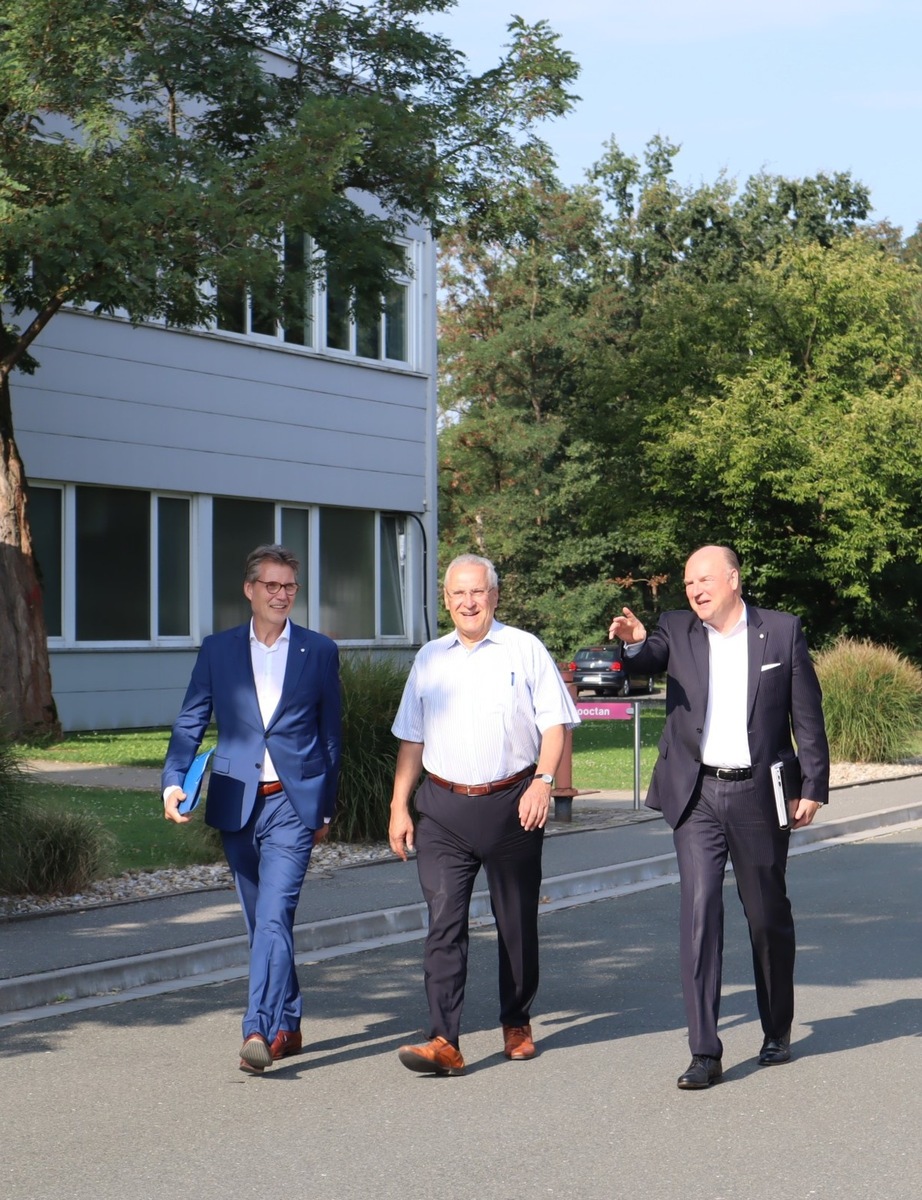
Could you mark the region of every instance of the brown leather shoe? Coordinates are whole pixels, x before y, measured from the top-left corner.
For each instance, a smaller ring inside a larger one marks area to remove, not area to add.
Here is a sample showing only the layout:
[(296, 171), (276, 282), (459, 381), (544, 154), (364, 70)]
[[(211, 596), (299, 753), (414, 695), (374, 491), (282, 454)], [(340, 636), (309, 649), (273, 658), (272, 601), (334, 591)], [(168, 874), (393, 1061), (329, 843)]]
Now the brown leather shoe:
[(302, 1046), (302, 1036), (300, 1031), (293, 1031), (279, 1030), (270, 1046), (270, 1052), (272, 1060), (278, 1060), (288, 1056), (300, 1053)]
[(254, 1033), (245, 1038), (240, 1051), (240, 1069), (252, 1073), (260, 1073), (273, 1062), (268, 1040), (260, 1034)]
[(522, 1026), (511, 1026), (503, 1025), (504, 1045), (504, 1054), (506, 1058), (513, 1060), (525, 1060), (533, 1058), (536, 1054), (536, 1049), (532, 1036), (530, 1024)]
[(439, 1036), (422, 1045), (415, 1046), (405, 1045), (398, 1050), (398, 1057), (403, 1065), (413, 1071), (446, 1076), (454, 1076), (464, 1074), (465, 1064), (460, 1051), (445, 1039)]

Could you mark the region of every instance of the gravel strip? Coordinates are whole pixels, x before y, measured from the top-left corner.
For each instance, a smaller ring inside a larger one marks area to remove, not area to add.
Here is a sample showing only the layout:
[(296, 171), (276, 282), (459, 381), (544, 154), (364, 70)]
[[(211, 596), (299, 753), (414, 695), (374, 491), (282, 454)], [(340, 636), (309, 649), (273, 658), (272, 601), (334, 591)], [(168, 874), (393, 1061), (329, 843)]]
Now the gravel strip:
[[(68, 896), (0, 896), (0, 919), (83, 909), (140, 900), (156, 896), (204, 890), (233, 889), (231, 875), (224, 862), (183, 868), (127, 872), (115, 878), (95, 882), (83, 892)], [(390, 859), (394, 857), (386, 842), (355, 844), (331, 842), (319, 844), (311, 854), (310, 872), (328, 877), (336, 870)], [(588, 798), (573, 805), (572, 822), (564, 824), (549, 823), (547, 833), (552, 836), (569, 832), (658, 819), (658, 815), (644, 808), (638, 811), (596, 806)], [(844, 787), (919, 774), (922, 767), (922, 759), (900, 764), (873, 764), (839, 763), (831, 765), (831, 787)]]

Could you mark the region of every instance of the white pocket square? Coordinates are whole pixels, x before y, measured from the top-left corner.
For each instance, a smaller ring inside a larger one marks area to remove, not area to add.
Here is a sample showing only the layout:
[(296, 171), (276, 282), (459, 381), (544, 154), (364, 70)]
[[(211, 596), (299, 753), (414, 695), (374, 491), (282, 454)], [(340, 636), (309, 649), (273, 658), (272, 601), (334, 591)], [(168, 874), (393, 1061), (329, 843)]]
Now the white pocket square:
[(764, 672), (781, 666), (781, 662), (775, 662), (773, 663), (763, 664), (761, 667), (761, 671)]

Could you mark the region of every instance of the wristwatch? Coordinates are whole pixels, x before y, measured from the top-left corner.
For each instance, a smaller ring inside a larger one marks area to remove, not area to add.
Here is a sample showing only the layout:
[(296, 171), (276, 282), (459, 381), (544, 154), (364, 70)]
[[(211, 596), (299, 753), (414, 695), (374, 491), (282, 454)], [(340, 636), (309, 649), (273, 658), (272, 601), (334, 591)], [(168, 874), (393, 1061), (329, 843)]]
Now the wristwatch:
[(534, 775), (534, 781), (540, 781), (552, 786), (554, 779), (553, 775), (543, 773)]

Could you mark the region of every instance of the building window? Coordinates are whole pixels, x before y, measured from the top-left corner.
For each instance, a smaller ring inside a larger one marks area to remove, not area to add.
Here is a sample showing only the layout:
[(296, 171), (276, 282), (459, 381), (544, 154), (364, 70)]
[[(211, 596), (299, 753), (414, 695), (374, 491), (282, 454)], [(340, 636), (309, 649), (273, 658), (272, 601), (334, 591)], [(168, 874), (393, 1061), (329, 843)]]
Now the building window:
[(332, 268), (327, 271), (324, 303), (327, 349), (353, 354), (366, 359), (406, 362), (410, 360), (409, 331), (410, 282), (407, 270), (395, 280), (383, 297), (375, 293), (353, 296), (338, 273)]
[[(189, 643), (202, 633), (247, 623), (252, 611), (243, 591), (245, 561), (254, 546), (283, 543), (298, 556), (300, 588), (292, 607), (290, 619), (339, 640), (369, 642), (408, 637), (405, 519), (399, 515), (336, 507), (297, 507), (269, 501), (216, 497), (199, 510), (191, 497), (166, 495), (125, 488), (43, 484), (31, 486), (29, 499), (32, 536), (49, 637), (73, 643)], [(193, 578), (195, 513), (211, 514), (211, 562), (198, 563), (198, 573), (206, 578), (211, 568), (211, 614), (197, 614)]]
[(191, 632), (190, 527), (190, 502), (187, 498), (157, 497), (156, 502), (157, 542), (157, 618), (158, 632), (161, 637), (189, 637)]
[(311, 347), (313, 343), (313, 286), (309, 276), (312, 242), (305, 234), (286, 231), (282, 236), (279, 252), (283, 264), (280, 319), (276, 319), (274, 307), (268, 303), (266, 293), (257, 287), (252, 287), (242, 278), (219, 280), (217, 288), (216, 322), (218, 330), (279, 340), (295, 345)]
[(405, 573), (403, 519), (382, 516), (374, 512), (337, 508), (322, 508), (319, 513), (319, 630), (338, 640), (373, 640), (379, 638), (405, 636)]
[[(412, 292), (411, 245), (402, 246), (405, 265), (383, 296), (377, 293), (354, 295), (334, 267), (328, 268), (324, 282), (315, 288), (311, 266), (315, 254), (313, 242), (307, 235), (285, 232), (280, 243), (282, 291), (277, 307), (268, 303), (267, 292), (244, 278), (219, 279), (216, 295), (216, 328), (222, 331), (312, 348), (323, 347), (331, 351), (369, 360), (408, 364), (411, 360), (411, 318)], [(319, 332), (315, 338), (315, 309), (318, 315)]]
[(275, 539), (275, 507), (273, 503), (238, 499), (214, 498), (212, 512), (212, 566), (213, 610), (212, 629), (217, 631), (238, 625), (249, 619), (251, 613), (250, 606), (243, 592), (244, 570), (247, 556), (257, 545), (274, 543)]
[(48, 637), (61, 637), (63, 632), (62, 493), (61, 488), (31, 487), (29, 493), (29, 512), (33, 549), (39, 581), (42, 589), (43, 606), (46, 629)]
[(375, 537), (374, 512), (335, 508), (323, 508), (320, 512), (320, 563), (320, 630), (336, 640), (372, 640), (375, 634), (374, 571)]
[[(43, 595), (47, 635), (79, 642), (149, 642), (162, 638), (189, 638), (191, 634), (191, 502), (188, 498), (160, 496), (136, 489), (67, 485), (61, 487), (35, 486), (30, 491), (30, 522)], [(62, 564), (73, 563), (66, 574)]]
[(215, 498), (212, 507), (212, 541), (213, 629), (217, 631), (241, 624), (251, 619), (251, 608), (243, 592), (245, 561), (250, 552), (261, 544), (283, 544), (297, 556), (300, 566), (298, 578), (301, 586), (291, 610), (290, 617), (297, 624), (308, 625), (310, 542), (310, 510), (285, 507), (269, 502), (224, 498)]
[(76, 638), (80, 641), (149, 641), (151, 636), (150, 549), (151, 501), (149, 493), (127, 489), (77, 486), (76, 491), (75, 530), (76, 593)]
[(405, 598), (406, 586), (405, 520), (394, 516), (381, 516), (379, 524), (379, 565), (378, 576), (380, 580), (380, 632), (382, 636), (404, 637), (406, 632)]

